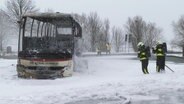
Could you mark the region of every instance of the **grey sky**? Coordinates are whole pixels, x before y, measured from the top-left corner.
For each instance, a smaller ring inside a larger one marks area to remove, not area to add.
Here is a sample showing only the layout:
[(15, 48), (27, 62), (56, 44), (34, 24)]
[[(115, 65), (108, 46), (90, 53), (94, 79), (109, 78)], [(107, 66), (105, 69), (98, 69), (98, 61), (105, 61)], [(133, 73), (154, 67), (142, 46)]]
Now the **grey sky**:
[[(102, 19), (106, 18), (110, 18), (109, 19), (111, 23), (111, 27), (113, 25), (124, 27), (123, 26), (127, 20), (128, 17), (132, 17), (137, 15), (142, 16), (145, 21), (150, 22), (155, 22), (159, 27), (163, 28), (163, 35), (165, 36), (166, 40), (170, 40), (173, 36), (172, 26), (171, 25), (172, 21), (174, 21), (178, 20), (180, 16), (184, 14), (184, 0), (35, 0), (36, 5), (43, 11), (49, 8), (50, 9), (54, 9), (52, 10), (67, 13), (80, 13), (78, 14), (84, 13), (88, 14), (92, 12), (96, 11)], [(4, 5), (3, 1), (6, 1), (4, 0), (0, 0), (1, 5), (0, 6)]]

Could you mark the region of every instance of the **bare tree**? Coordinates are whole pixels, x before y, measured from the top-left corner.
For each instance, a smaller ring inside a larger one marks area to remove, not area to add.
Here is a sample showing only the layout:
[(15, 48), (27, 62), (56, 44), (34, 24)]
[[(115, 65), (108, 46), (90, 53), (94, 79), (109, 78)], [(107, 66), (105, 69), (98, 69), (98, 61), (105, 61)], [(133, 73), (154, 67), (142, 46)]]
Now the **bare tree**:
[(124, 43), (125, 37), (123, 34), (123, 32), (121, 28), (118, 28), (114, 26), (112, 29), (112, 36), (113, 34), (112, 39), (112, 43), (114, 48), (116, 52), (119, 52)]
[(79, 22), (82, 27), (83, 37), (83, 48), (87, 49), (89, 51), (94, 51), (97, 49), (95, 48), (100, 48), (100, 49), (105, 51), (106, 49), (106, 43), (110, 42), (109, 41), (109, 35), (110, 35), (109, 31), (110, 27), (110, 23), (108, 19), (105, 19), (103, 22), (97, 14), (96, 12), (91, 12), (87, 17), (86, 14), (79, 15), (77, 14), (73, 14), (73, 16), (77, 22)]
[(4, 44), (7, 40), (9, 32), (10, 34), (11, 29), (9, 28), (11, 28), (9, 19), (9, 15), (8, 17), (4, 11), (0, 9), (0, 50), (2, 53)]
[(82, 29), (82, 42), (81, 49), (84, 51), (90, 51), (91, 47), (91, 43), (89, 42), (91, 42), (90, 38), (91, 40), (89, 29), (88, 22), (86, 14), (83, 13), (82, 15), (76, 14), (72, 14), (75, 20), (81, 25)]
[(144, 42), (145, 44), (146, 45), (151, 47), (155, 45), (156, 41), (161, 40), (161, 37), (162, 29), (158, 27), (157, 28), (155, 23), (147, 23), (142, 19), (143, 18), (139, 16), (135, 16), (133, 19), (129, 18), (127, 24), (126, 23), (125, 27), (127, 34), (131, 34), (132, 35), (131, 39), (132, 41), (132, 45), (134, 50), (137, 51), (137, 46), (138, 42)]
[(184, 15), (182, 16), (181, 16), (179, 20), (177, 22), (173, 22), (173, 27), (175, 34), (175, 38), (173, 42), (174, 44), (180, 47), (182, 47), (183, 53), (183, 58), (184, 56)]
[(137, 43), (141, 41), (142, 41), (143, 37), (146, 32), (146, 23), (147, 22), (143, 21), (142, 17), (138, 16), (135, 16), (133, 19), (129, 18), (125, 26), (125, 27), (127, 34), (131, 34), (132, 36), (132, 46), (135, 51), (137, 51)]
[[(27, 13), (32, 13), (38, 11), (38, 9), (36, 9), (36, 7), (33, 2), (32, 0), (9, 0), (6, 2), (7, 12), (6, 10), (7, 14), (7, 16), (8, 14), (10, 18), (11, 17), (12, 22), (16, 24), (15, 25), (19, 28), (19, 37), (20, 39), (21, 30), (21, 26), (22, 20), (21, 20), (23, 15)], [(18, 46), (18, 51), (20, 48), (18, 44)], [(20, 42), (19, 40), (18, 42)]]
[(107, 49), (106, 44), (109, 43), (109, 35), (110, 23), (108, 19), (105, 19), (103, 23), (102, 21), (102, 25), (101, 23), (102, 26), (100, 30), (98, 36), (97, 34), (97, 39), (96, 39), (98, 46), (97, 44), (98, 48), (102, 51), (105, 51), (106, 53)]
[(157, 28), (155, 23), (150, 23), (146, 25), (146, 34), (144, 34), (142, 42), (143, 41), (145, 44), (146, 45), (150, 47), (152, 47), (156, 45), (156, 41), (163, 39), (162, 38), (162, 34), (161, 36), (162, 30), (162, 29), (158, 27)]
[(96, 49), (96, 47), (100, 47), (99, 44), (100, 44), (98, 40), (98, 36), (102, 33), (100, 31), (102, 27), (102, 23), (99, 17), (96, 12), (92, 12), (88, 17), (88, 28), (89, 26), (88, 30), (89, 29), (91, 40), (90, 38), (91, 42), (91, 51), (95, 51)]
[(104, 29), (105, 39), (105, 43), (109, 43), (109, 37), (110, 33), (109, 32), (110, 28), (110, 24), (109, 19), (105, 19), (104, 24)]
[(8, 0), (6, 3), (7, 11), (6, 11), (9, 16), (14, 23), (16, 23), (17, 27), (18, 26), (20, 25), (16, 22), (19, 21), (21, 21), (22, 14), (23, 15), (27, 13), (32, 13), (38, 11), (38, 9), (36, 9), (36, 7), (33, 2), (32, 0)]

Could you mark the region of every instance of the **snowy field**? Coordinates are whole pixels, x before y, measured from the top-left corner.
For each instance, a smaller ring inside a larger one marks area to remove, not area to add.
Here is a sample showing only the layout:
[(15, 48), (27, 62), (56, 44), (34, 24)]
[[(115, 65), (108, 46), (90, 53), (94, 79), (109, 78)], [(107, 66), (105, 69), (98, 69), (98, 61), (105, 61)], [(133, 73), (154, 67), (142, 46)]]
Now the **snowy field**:
[(47, 80), (21, 79), (17, 78), (16, 73), (16, 60), (10, 60), (0, 59), (0, 104), (184, 104), (184, 68), (183, 70), (184, 64), (179, 63), (167, 62), (165, 63), (171, 68), (176, 72), (172, 73), (170, 70), (166, 69), (166, 73), (156, 73), (155, 65), (155, 61), (150, 61), (149, 66), (150, 75), (144, 75), (141, 70), (141, 66), (140, 61), (136, 60), (131, 60), (137, 56), (131, 55), (120, 55), (118, 56), (104, 56), (84, 57), (82, 58), (88, 61), (88, 69), (83, 69), (79, 72), (75, 72), (73, 76), (66, 78), (51, 80)]

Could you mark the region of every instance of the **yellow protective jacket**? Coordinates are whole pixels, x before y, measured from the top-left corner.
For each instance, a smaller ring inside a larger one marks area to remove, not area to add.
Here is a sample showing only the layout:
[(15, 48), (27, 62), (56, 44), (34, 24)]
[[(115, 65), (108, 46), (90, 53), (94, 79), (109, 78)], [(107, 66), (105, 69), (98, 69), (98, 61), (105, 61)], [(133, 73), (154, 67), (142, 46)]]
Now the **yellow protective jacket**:
[(138, 49), (138, 59), (139, 57), (141, 61), (142, 60), (148, 59), (148, 53), (145, 47), (142, 47)]
[(155, 55), (158, 56), (165, 56), (165, 53), (164, 48), (162, 44), (158, 44), (156, 47), (157, 48), (153, 50), (153, 53), (157, 54)]

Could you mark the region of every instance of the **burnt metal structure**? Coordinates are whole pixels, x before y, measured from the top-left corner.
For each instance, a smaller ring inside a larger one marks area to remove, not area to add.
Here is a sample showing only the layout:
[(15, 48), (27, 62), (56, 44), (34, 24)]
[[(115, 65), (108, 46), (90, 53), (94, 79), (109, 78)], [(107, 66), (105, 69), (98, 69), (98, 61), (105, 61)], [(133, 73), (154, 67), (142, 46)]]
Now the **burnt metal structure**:
[(17, 69), (18, 77), (25, 78), (34, 78), (39, 79), (54, 78), (70, 76), (72, 75), (74, 63), (73, 60), (73, 56), (75, 52), (75, 43), (78, 38), (82, 37), (82, 30), (80, 25), (74, 20), (70, 14), (56, 13), (36, 13), (32, 14), (27, 14), (23, 16), (22, 17), (21, 21), (19, 21), (20, 25), (19, 37), (18, 46), (18, 56)]

